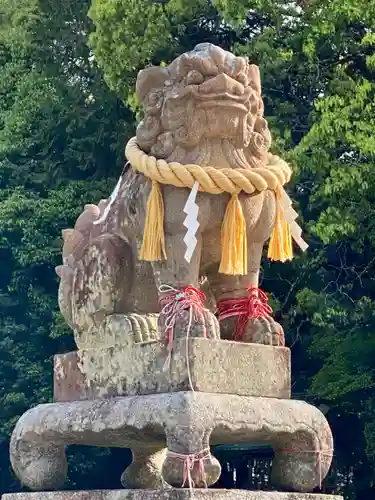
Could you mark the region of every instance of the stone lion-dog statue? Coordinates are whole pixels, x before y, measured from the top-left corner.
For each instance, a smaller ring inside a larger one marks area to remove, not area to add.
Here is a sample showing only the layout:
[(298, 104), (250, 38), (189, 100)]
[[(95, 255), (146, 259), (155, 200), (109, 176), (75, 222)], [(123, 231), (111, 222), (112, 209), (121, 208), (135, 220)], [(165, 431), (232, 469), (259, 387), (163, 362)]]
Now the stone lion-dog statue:
[[(284, 345), (284, 334), (280, 325), (274, 321), (266, 296), (259, 288), (259, 274), (264, 244), (271, 238), (268, 255), (273, 260), (285, 261), (292, 257), (292, 238), (304, 249), (301, 231), (295, 220), (297, 216), (282, 186), (290, 180), (291, 170), (282, 159), (269, 153), (271, 138), (263, 107), (259, 69), (244, 57), (237, 57), (213, 44), (199, 44), (195, 49), (178, 57), (167, 67), (149, 67), (139, 72), (135, 91), (143, 107), (144, 117), (126, 148), (127, 164), (111, 197), (95, 205), (87, 205), (72, 229), (63, 230), (63, 265), (55, 269), (60, 278), (59, 303), (62, 314), (73, 330), (78, 348), (93, 347), (109, 336), (117, 342), (145, 342), (158, 340), (165, 336), (186, 336), (216, 338), (273, 345)], [(198, 288), (203, 278), (209, 302)], [(195, 194), (188, 208), (187, 201), (195, 189)]]

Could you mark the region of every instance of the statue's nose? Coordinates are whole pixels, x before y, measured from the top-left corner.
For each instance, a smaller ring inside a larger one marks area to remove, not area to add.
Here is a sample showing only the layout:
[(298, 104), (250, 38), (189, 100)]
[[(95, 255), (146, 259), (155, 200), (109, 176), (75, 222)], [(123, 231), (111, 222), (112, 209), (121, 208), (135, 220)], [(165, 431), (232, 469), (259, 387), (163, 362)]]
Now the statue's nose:
[(227, 75), (222, 73), (214, 77), (209, 79), (200, 85), (199, 90), (202, 93), (210, 94), (221, 93), (228, 93), (234, 95), (242, 95), (245, 91), (245, 87), (240, 83)]

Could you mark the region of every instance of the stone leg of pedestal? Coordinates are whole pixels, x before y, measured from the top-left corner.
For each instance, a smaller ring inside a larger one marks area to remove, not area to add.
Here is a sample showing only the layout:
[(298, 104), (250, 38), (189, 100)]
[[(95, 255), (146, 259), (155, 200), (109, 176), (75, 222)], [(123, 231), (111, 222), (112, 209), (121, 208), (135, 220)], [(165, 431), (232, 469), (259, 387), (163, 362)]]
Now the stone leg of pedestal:
[(22, 484), (36, 491), (45, 490), (56, 489), (62, 486), (65, 482), (67, 475), (67, 461), (65, 453), (65, 447), (48, 441), (35, 443), (34, 445), (30, 444), (27, 439), (18, 441), (15, 440), (11, 441), (10, 454), (13, 470), (20, 479)]
[(182, 487), (211, 485), (215, 483), (220, 474), (220, 465), (210, 453), (209, 446), (217, 444), (262, 443), (271, 445), (275, 452), (273, 467), (273, 484), (285, 490), (308, 492), (320, 485), (329, 470), (333, 451), (332, 435), (326, 419), (318, 409), (301, 401), (188, 392), (175, 393), (40, 405), (23, 415), (17, 424), (11, 439), (11, 458), (14, 469), (23, 484), (32, 489), (49, 489), (59, 487), (67, 468), (63, 449), (68, 445), (77, 444), (105, 447), (126, 447), (134, 450), (135, 464), (126, 477), (125, 484), (146, 488), (153, 484), (160, 484), (159, 460), (156, 467), (140, 466), (140, 451), (145, 450), (147, 458), (167, 448), (166, 456), (162, 468), (162, 476), (171, 486)]
[(146, 446), (137, 448), (134, 445), (132, 449), (133, 460), (131, 464), (126, 468), (121, 477), (121, 484), (128, 489), (156, 489), (169, 487), (168, 485), (164, 480), (161, 473), (166, 454), (166, 449), (147, 447)]
[(162, 472), (164, 479), (171, 485), (175, 487), (191, 487), (200, 488), (215, 484), (219, 478), (221, 473), (221, 466), (219, 462), (210, 452), (210, 438), (212, 430), (209, 425), (206, 427), (204, 422), (205, 418), (203, 413), (200, 417), (194, 415), (193, 407), (188, 411), (182, 411), (176, 424), (166, 426), (167, 450), (166, 458), (163, 465)]

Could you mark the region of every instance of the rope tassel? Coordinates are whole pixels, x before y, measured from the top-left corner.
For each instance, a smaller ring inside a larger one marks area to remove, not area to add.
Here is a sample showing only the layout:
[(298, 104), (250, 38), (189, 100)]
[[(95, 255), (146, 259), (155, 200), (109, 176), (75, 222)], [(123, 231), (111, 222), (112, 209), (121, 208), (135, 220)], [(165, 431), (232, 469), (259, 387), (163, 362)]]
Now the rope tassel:
[(298, 214), (292, 207), (292, 203), (282, 187), (290, 181), (291, 169), (280, 157), (269, 155), (267, 166), (251, 168), (224, 168), (220, 169), (207, 165), (203, 167), (195, 164), (184, 164), (157, 159), (148, 155), (140, 149), (134, 136), (127, 144), (125, 153), (135, 171), (143, 174), (153, 181), (151, 194), (148, 201), (144, 236), (140, 256), (142, 260), (154, 261), (166, 259), (163, 221), (164, 215), (163, 200), (158, 182), (182, 188), (192, 189), (195, 184), (199, 182), (199, 189), (203, 192), (217, 195), (228, 193), (233, 196), (228, 204), (221, 230), (222, 248), (222, 255), (219, 272), (230, 275), (247, 275), (247, 257), (246, 224), (237, 193), (242, 192), (246, 195), (263, 192), (267, 189), (276, 191), (277, 208), (274, 228), (269, 242), (268, 257), (272, 260), (287, 261), (293, 258), (292, 238), (303, 252), (308, 246), (301, 237), (302, 231), (296, 221)]
[(247, 246), (246, 223), (240, 201), (237, 193), (234, 193), (227, 206), (221, 230), (221, 246), (222, 254), (219, 272), (228, 275), (247, 275)]
[(291, 230), (290, 225), (285, 219), (283, 210), (281, 204), (281, 195), (279, 189), (276, 192), (276, 214), (274, 228), (270, 239), (268, 251), (268, 258), (273, 261), (278, 261), (285, 262), (293, 258), (293, 251)]
[(151, 191), (147, 203), (145, 223), (143, 241), (140, 253), (140, 259), (147, 261), (158, 261), (166, 259), (166, 255), (164, 231), (164, 203), (159, 183), (153, 180)]

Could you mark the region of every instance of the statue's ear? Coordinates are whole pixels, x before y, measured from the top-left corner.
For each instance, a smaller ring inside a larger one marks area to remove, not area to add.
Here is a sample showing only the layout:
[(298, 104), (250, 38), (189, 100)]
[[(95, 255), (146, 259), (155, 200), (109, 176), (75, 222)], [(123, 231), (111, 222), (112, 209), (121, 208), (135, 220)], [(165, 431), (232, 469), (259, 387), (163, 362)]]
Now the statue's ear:
[(252, 88), (259, 94), (261, 94), (261, 85), (260, 72), (259, 67), (253, 64), (252, 64), (250, 65), (249, 66), (248, 73), (249, 83)]
[(149, 67), (139, 72), (136, 83), (136, 94), (140, 102), (143, 103), (144, 100), (149, 93), (154, 90), (157, 90), (163, 87), (165, 83), (168, 78), (169, 74), (168, 70), (166, 68), (158, 67)]
[(60, 265), (55, 267), (55, 271), (58, 277), (61, 278), (62, 276), (63, 269), (63, 265)]

